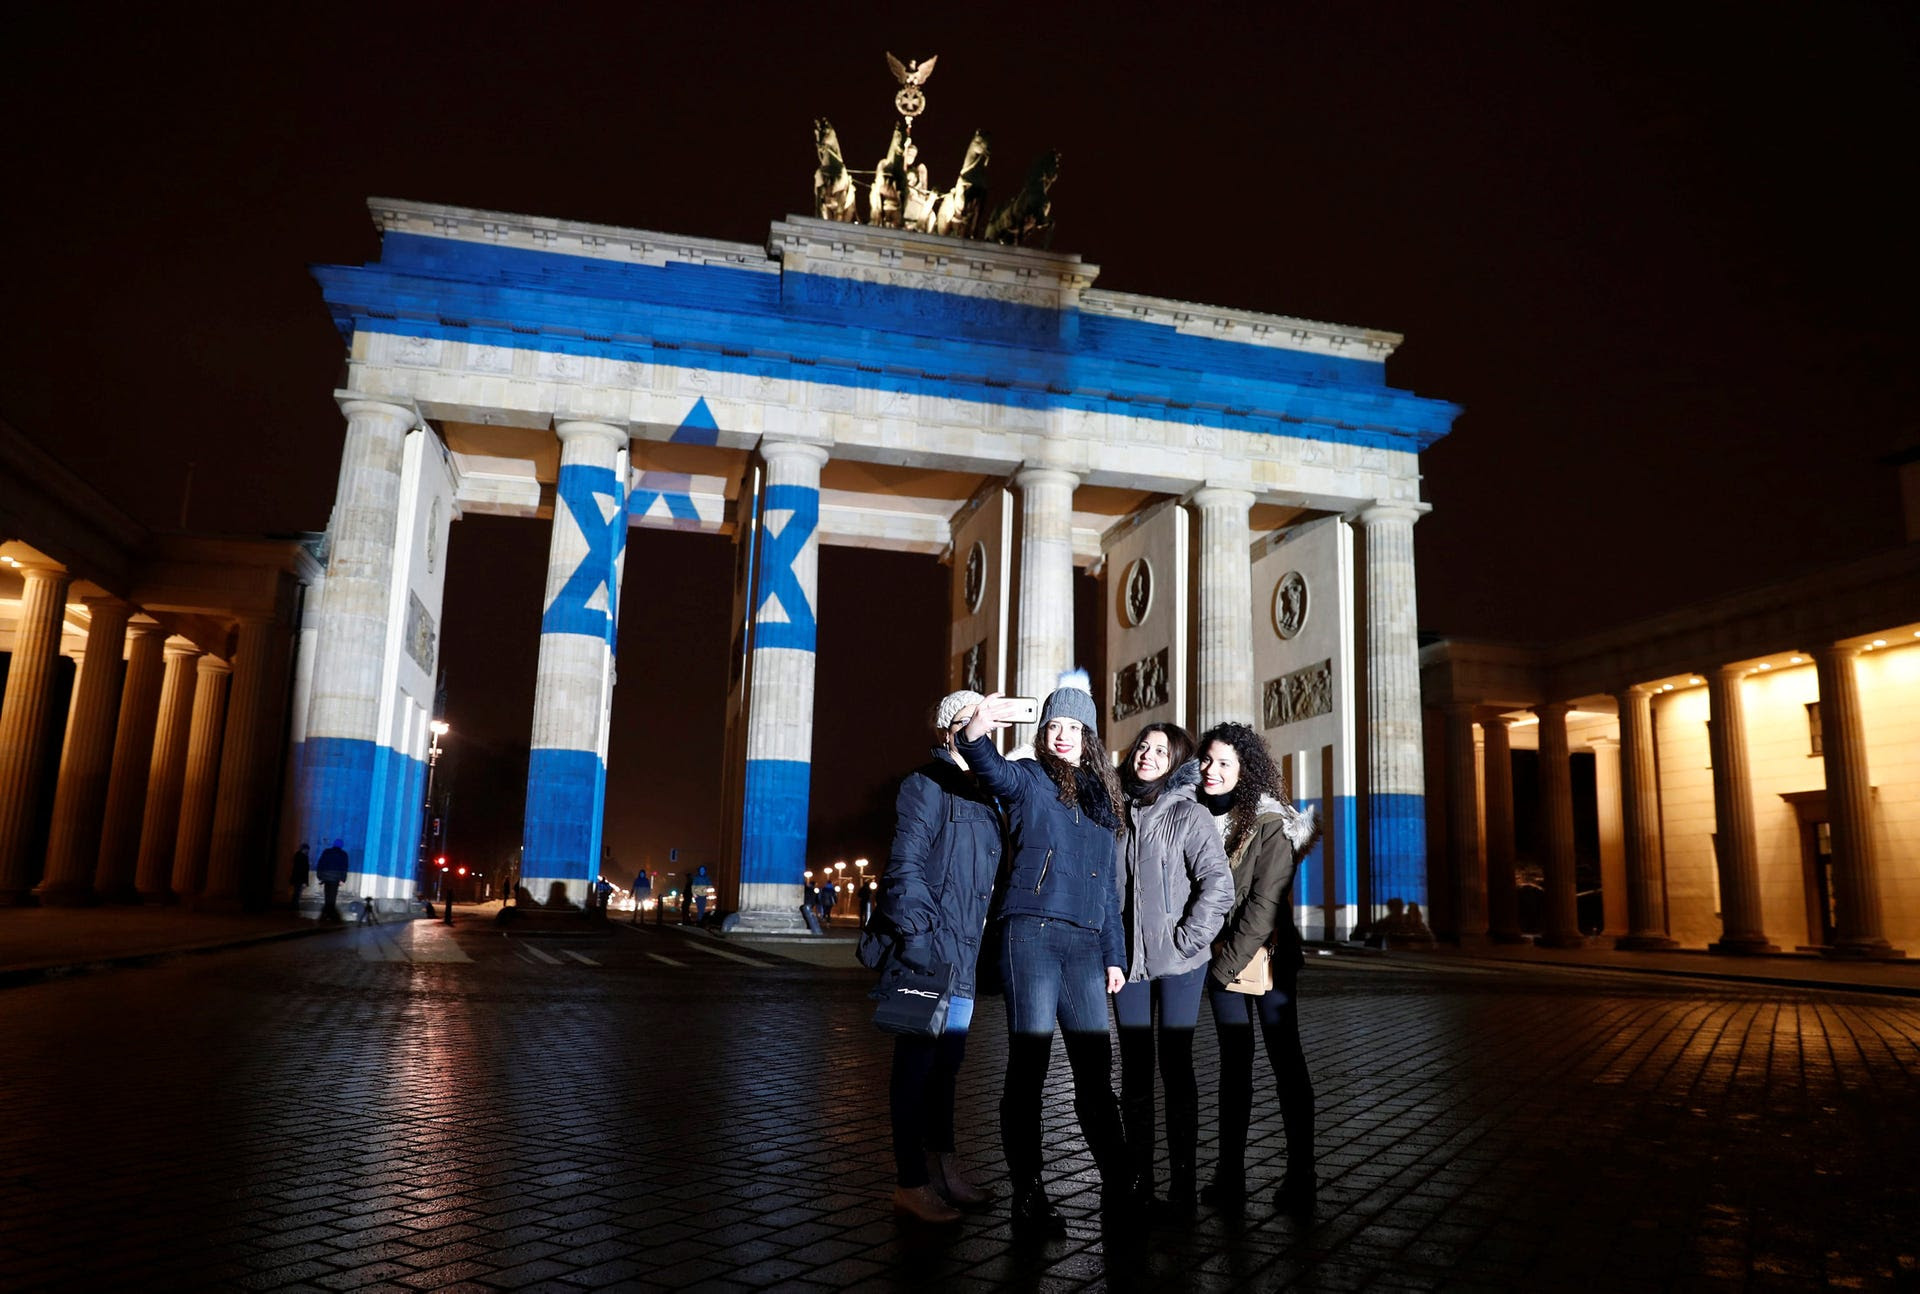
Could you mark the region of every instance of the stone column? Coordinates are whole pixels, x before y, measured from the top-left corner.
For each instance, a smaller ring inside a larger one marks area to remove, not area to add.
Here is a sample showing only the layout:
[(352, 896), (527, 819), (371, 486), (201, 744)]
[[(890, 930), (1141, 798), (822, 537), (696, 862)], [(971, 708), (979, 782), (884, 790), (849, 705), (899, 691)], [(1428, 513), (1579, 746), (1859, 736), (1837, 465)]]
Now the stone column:
[(1665, 900), (1663, 844), (1660, 833), (1659, 798), (1649, 687), (1635, 685), (1617, 693), (1621, 738), (1621, 793), (1624, 851), (1628, 904), (1628, 934), (1616, 940), (1615, 947), (1630, 950), (1657, 950), (1677, 947), (1677, 942), (1668, 936)]
[(1588, 742), (1595, 761), (1595, 787), (1602, 909), (1602, 936), (1614, 939), (1624, 937), (1628, 931), (1626, 870), (1624, 854), (1621, 761), (1621, 745), (1616, 739), (1601, 737)]
[(217, 657), (203, 654), (197, 662), (192, 714), (173, 855), (171, 890), (176, 898), (187, 902), (198, 896), (204, 883), (214, 801), (217, 789), (224, 720), (231, 667)]
[(196, 906), (234, 911), (240, 908), (249, 868), (257, 872), (271, 863), (264, 837), (267, 804), (264, 790), (274, 763), (270, 736), (263, 728), (263, 718), (272, 710), (270, 690), (277, 682), (269, 665), (273, 650), (273, 624), (269, 617), (251, 616), (239, 620), (237, 649), (233, 661), (221, 752), (206, 880)]
[(1515, 874), (1514, 814), (1509, 720), (1496, 713), (1483, 711), (1480, 720), (1484, 736), (1487, 890), (1490, 938), (1499, 943), (1524, 943), (1519, 923)]
[(1421, 700), (1419, 681), (1413, 526), (1427, 508), (1414, 503), (1378, 503), (1359, 512), (1364, 548), (1367, 639), (1366, 673), (1369, 871), (1375, 918), (1387, 902), (1397, 898), (1408, 904), (1408, 934), (1425, 935), (1424, 923), (1413, 916), (1413, 905), (1427, 905)]
[(67, 572), (53, 567), (24, 566), (19, 569), (24, 582), (20, 619), (0, 710), (0, 907), (31, 903), (34, 859), (28, 855), (33, 845), (40, 791), (46, 773), (44, 753), (69, 580)]
[(93, 886), (95, 893), (106, 902), (136, 902), (136, 864), (162, 681), (162, 649), (166, 634), (156, 623), (133, 623), (128, 630), (127, 659)]
[(355, 872), (367, 862), (375, 794), (386, 786), (379, 782), (380, 710), (384, 653), (387, 642), (404, 441), (415, 420), (413, 411), (389, 402), (341, 392), (336, 393), (348, 421), (337, 492), (330, 524), (328, 565), (320, 600), (307, 733), (303, 746), (297, 836), (315, 841), (342, 839)]
[(621, 552), (626, 528), (626, 493), (617, 468), (629, 438), (626, 429), (602, 421), (564, 420), (555, 423), (561, 449), (538, 661), (520, 882), (534, 901), (556, 907), (581, 906), (587, 898), (599, 870), (606, 756), (601, 742), (607, 679), (612, 668)]
[(1905, 955), (1891, 947), (1884, 936), (1883, 911), (1872, 828), (1872, 793), (1853, 648), (1830, 644), (1814, 651), (1818, 685), (1824, 771), (1833, 854), (1831, 864), (1836, 932), (1830, 956), (1849, 958), (1885, 958)]
[(1586, 945), (1578, 925), (1570, 759), (1566, 720), (1570, 707), (1567, 703), (1552, 703), (1536, 708), (1539, 719), (1539, 776), (1545, 881), (1545, 934), (1537, 941), (1545, 947), (1568, 948)]
[(817, 630), (819, 479), (828, 450), (810, 442), (762, 441), (766, 470), (753, 597), (753, 645), (743, 788), (738, 922), (754, 929), (799, 929), (807, 832)]
[(67, 725), (43, 879), (37, 894), (43, 905), (76, 906), (95, 901), (93, 882), (113, 753), (113, 741), (130, 605), (109, 596), (88, 596), (82, 599), (90, 614), (85, 659), (81, 665)]
[(1709, 673), (1710, 740), (1716, 824), (1716, 845), (1721, 892), (1722, 940), (1709, 945), (1709, 951), (1734, 954), (1778, 951), (1764, 933), (1759, 892), (1757, 843), (1744, 723), (1743, 668), (1723, 667)]
[(1449, 862), (1452, 873), (1456, 938), (1463, 943), (1478, 942), (1488, 934), (1487, 884), (1479, 847), (1479, 799), (1475, 757), (1474, 706), (1454, 702), (1446, 707), (1445, 751), (1446, 759)]
[(143, 902), (159, 902), (170, 897), (172, 869), (197, 679), (194, 663), (202, 653), (185, 638), (172, 638), (165, 642), (163, 676), (151, 754), (136, 863), (135, 886)]
[(1194, 492), (1191, 502), (1199, 521), (1196, 646), (1196, 691), (1193, 730), (1196, 735), (1220, 721), (1229, 720), (1257, 725), (1253, 699), (1253, 625), (1249, 513), (1255, 497), (1246, 490), (1209, 486)]
[(1079, 479), (1072, 473), (1054, 468), (1028, 466), (1014, 477), (1020, 498), (1021, 535), (1016, 662), (1018, 694), (1043, 698), (1055, 688), (1060, 674), (1072, 667), (1074, 628), (1071, 518), (1073, 493)]

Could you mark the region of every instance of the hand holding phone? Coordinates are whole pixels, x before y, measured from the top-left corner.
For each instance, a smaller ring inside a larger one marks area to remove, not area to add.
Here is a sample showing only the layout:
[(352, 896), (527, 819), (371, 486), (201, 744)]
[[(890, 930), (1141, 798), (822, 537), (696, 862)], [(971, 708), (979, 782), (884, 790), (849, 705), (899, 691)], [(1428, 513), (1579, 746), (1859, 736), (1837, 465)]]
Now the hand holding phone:
[(965, 732), (969, 739), (977, 739), (986, 733), (1006, 726), (1010, 723), (1021, 722), (1031, 723), (1038, 719), (1039, 703), (1036, 698), (1008, 697), (993, 692), (976, 706)]

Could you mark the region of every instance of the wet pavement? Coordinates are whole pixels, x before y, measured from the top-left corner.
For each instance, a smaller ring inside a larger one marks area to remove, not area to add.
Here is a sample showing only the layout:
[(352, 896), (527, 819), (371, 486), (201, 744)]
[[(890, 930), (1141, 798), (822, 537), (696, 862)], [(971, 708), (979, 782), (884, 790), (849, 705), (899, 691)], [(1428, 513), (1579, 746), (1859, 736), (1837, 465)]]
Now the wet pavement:
[[(869, 1027), (868, 976), (674, 928), (620, 928), (600, 939), (515, 938), (467, 921), (341, 930), (117, 972), (29, 984), (0, 993), (0, 1281), (6, 1289), (1241, 1289), (1711, 1289), (1920, 1288), (1920, 1001), (1812, 988), (1402, 957), (1316, 959), (1303, 978), (1302, 1030), (1319, 1095), (1322, 1199), (1312, 1223), (1276, 1216), (1261, 1191), (1284, 1171), (1283, 1138), (1270, 1096), (1257, 1111), (1248, 1161), (1255, 1202), (1237, 1219), (1204, 1210), (1189, 1226), (1102, 1228), (1092, 1164), (1073, 1129), (1066, 1065), (1058, 1059), (1050, 1082), (1049, 1187), (1071, 1221), (1065, 1242), (1014, 1242), (1002, 1206), (943, 1234), (902, 1227), (889, 1216), (885, 1092), (889, 1043)], [(959, 1092), (961, 1154), (999, 1180), (995, 1109), (1005, 1048), (999, 1002), (982, 1002)], [(1203, 1089), (1202, 1179), (1211, 1163), (1213, 1032), (1204, 1018), (1196, 1051)]]

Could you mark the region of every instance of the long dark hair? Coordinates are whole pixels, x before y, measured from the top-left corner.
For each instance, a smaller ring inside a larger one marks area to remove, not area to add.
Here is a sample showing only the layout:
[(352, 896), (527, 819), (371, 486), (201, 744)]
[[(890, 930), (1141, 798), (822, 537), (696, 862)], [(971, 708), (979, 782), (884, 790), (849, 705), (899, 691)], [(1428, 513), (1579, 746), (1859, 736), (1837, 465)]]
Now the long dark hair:
[(1282, 800), (1287, 799), (1284, 781), (1264, 739), (1248, 725), (1229, 721), (1217, 724), (1205, 732), (1199, 740), (1198, 749), (1204, 755), (1216, 741), (1233, 749), (1240, 764), (1240, 776), (1232, 793), (1225, 844), (1229, 856), (1239, 848), (1256, 820), (1262, 794)]
[(1043, 733), (1035, 745), (1035, 757), (1056, 786), (1059, 802), (1068, 807), (1079, 807), (1093, 821), (1119, 835), (1126, 831), (1120, 784), (1109, 757), (1093, 729), (1082, 727), (1083, 749), (1079, 767), (1067, 764), (1046, 747)]
[[(1155, 722), (1143, 728), (1129, 747), (1118, 773), (1120, 784), (1126, 797), (1140, 804), (1153, 804), (1175, 772), (1194, 757), (1195, 746), (1191, 736), (1179, 723)], [(1164, 734), (1170, 755), (1168, 769), (1159, 779), (1149, 782), (1140, 779), (1134, 769), (1134, 756), (1148, 737), (1155, 733)]]

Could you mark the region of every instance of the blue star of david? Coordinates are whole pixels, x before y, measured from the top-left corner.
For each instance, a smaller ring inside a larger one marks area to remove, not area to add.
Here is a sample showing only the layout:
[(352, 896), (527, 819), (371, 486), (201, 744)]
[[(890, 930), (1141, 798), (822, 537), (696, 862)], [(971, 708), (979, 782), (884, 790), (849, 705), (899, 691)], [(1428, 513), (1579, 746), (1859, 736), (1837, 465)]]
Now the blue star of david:
[[(621, 506), (621, 491), (612, 469), (576, 464), (562, 466), (556, 488), (556, 508), (565, 507), (587, 544), (587, 550), (542, 617), (541, 633), (585, 634), (613, 643), (617, 622), (616, 562), (624, 548), (628, 510)], [(614, 500), (611, 516), (603, 516), (599, 498)], [(605, 609), (587, 605), (604, 589)]]
[[(766, 488), (762, 510), (762, 544), (760, 558), (760, 598), (755, 614), (755, 647), (787, 648), (813, 652), (816, 648), (816, 623), (812, 606), (793, 569), (819, 521), (819, 491), (797, 485), (771, 485)], [(776, 532), (764, 518), (782, 510), (791, 514)], [(785, 620), (773, 620), (766, 618), (770, 603), (777, 599)]]

